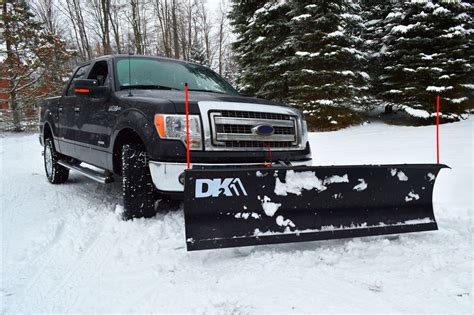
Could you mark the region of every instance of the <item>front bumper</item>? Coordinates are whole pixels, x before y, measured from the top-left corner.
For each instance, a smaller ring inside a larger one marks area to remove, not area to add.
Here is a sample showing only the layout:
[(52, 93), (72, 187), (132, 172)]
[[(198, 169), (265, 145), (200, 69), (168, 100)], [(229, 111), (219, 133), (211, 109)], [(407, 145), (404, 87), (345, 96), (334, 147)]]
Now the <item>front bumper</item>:
[[(184, 192), (184, 185), (180, 183), (179, 178), (186, 168), (186, 163), (161, 162), (159, 161), (150, 161), (149, 164), (151, 174), (153, 182), (157, 190), (164, 193), (177, 193)], [(190, 168), (221, 168), (260, 167), (265, 166), (261, 163), (243, 163), (221, 164), (214, 164), (192, 163)], [(296, 161), (290, 161), (291, 166), (312, 166), (312, 159), (306, 159), (308, 160)]]

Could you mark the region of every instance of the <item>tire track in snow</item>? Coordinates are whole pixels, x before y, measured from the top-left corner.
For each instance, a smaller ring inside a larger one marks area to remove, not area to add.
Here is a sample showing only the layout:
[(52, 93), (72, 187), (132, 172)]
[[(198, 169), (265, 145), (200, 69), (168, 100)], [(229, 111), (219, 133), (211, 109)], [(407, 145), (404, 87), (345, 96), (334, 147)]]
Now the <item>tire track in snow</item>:
[[(101, 237), (103, 233), (103, 225), (101, 224), (102, 228), (93, 235), (89, 240), (87, 247), (79, 257), (70, 257), (65, 267), (64, 262), (59, 259), (62, 254), (62, 244), (58, 244), (57, 248), (53, 248), (47, 252), (46, 261), (42, 263), (36, 263), (35, 266), (41, 268), (40, 270), (23, 289), (22, 297), (12, 309), (18, 311), (22, 309), (22, 306), (30, 304), (52, 306), (54, 305), (55, 309), (45, 309), (40, 311), (45, 312), (66, 312), (72, 305), (64, 303), (71, 302), (71, 298), (78, 298), (77, 293), (73, 288), (78, 287), (87, 279), (93, 278), (103, 270), (107, 257), (113, 246), (107, 238)], [(55, 299), (50, 303), (43, 303), (49, 299)], [(63, 304), (65, 308), (61, 308), (59, 304)], [(33, 304), (31, 299), (37, 300)], [(61, 275), (59, 279), (56, 275)]]
[[(38, 301), (43, 300), (50, 295), (51, 291), (58, 293), (53, 287), (58, 285), (58, 281), (54, 276), (58, 274), (69, 275), (75, 271), (79, 270), (80, 262), (86, 258), (95, 246), (97, 240), (103, 231), (104, 225), (99, 220), (98, 212), (97, 208), (107, 208), (112, 206), (102, 199), (98, 206), (99, 199), (97, 194), (91, 198), (86, 198), (90, 195), (90, 191), (86, 191), (88, 194), (80, 195), (78, 200), (77, 190), (78, 186), (61, 186), (59, 190), (55, 190), (54, 197), (53, 207), (58, 216), (64, 216), (61, 230), (47, 246), (42, 249), (42, 253), (31, 260), (20, 270), (19, 274), (27, 275), (29, 270), (39, 270), (32, 275), (27, 276), (28, 280), (21, 290), (21, 297), (13, 308), (19, 307), (19, 309), (28, 302), (26, 297), (36, 297)], [(85, 217), (93, 215), (93, 224), (101, 228), (95, 231), (93, 235), (86, 236), (87, 240), (84, 251), (76, 261), (75, 257), (61, 257), (65, 248), (73, 241), (75, 236), (81, 240), (81, 228), (88, 232), (91, 231), (88, 222), (81, 224), (76, 223)], [(71, 202), (75, 202), (81, 205), (81, 207), (67, 207)], [(59, 281), (59, 289), (63, 288), (67, 283), (61, 284), (66, 280)], [(100, 249), (96, 254), (100, 256), (100, 252), (105, 252)], [(105, 249), (110, 249), (110, 246), (104, 246)], [(87, 202), (85, 206), (81, 199)], [(91, 270), (96, 270), (96, 268), (91, 268)], [(69, 222), (65, 223), (66, 218)], [(73, 216), (70, 216), (72, 210)]]

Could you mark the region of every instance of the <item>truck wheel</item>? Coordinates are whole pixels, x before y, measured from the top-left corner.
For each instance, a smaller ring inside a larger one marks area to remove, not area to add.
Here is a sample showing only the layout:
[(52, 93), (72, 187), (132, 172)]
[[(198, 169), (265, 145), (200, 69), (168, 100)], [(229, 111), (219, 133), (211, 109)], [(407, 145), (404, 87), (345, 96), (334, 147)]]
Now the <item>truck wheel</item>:
[(151, 217), (155, 215), (154, 206), (154, 188), (148, 163), (147, 153), (138, 146), (136, 145), (124, 145), (122, 149), (122, 181), (124, 206), (123, 219), (128, 220), (133, 218), (146, 217)]
[(63, 166), (58, 164), (59, 154), (55, 150), (52, 139), (46, 139), (44, 147), (44, 163), (46, 175), (50, 183), (56, 184), (60, 184), (66, 182), (68, 178), (69, 174), (69, 170)]

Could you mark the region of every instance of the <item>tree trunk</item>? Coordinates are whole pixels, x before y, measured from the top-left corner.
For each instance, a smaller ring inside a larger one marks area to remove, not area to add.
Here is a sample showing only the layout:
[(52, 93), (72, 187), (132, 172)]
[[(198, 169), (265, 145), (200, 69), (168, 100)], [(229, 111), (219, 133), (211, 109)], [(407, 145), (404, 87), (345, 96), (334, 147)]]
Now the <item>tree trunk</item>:
[(142, 36), (140, 28), (140, 14), (137, 0), (132, 0), (130, 1), (132, 12), (131, 22), (135, 39), (135, 45), (137, 54), (141, 54), (140, 55), (144, 53), (142, 45)]
[(177, 5), (175, 0), (173, 0), (172, 3), (172, 10), (173, 32), (174, 52), (174, 58), (179, 59), (180, 54), (179, 53), (179, 45), (178, 30), (178, 26), (176, 13), (177, 9)]
[(224, 38), (223, 29), (224, 26), (222, 22), (221, 23), (219, 26), (219, 44), (218, 67), (219, 75), (222, 75), (222, 71), (223, 65), (222, 61), (223, 55), (223, 36)]
[[(14, 131), (18, 132), (22, 131), (21, 124), (21, 115), (16, 93), (15, 76), (13, 71), (8, 71), (9, 87), (9, 101), (10, 109), (12, 110), (13, 118)], [(11, 32), (10, 25), (8, 21), (8, 10), (7, 1), (4, 1), (3, 4), (3, 15), (2, 13), (4, 28), (4, 34), (5, 42), (7, 53), (7, 60), (4, 64), (11, 70), (14, 65), (16, 59), (12, 49), (11, 36)]]
[(111, 10), (108, 11), (108, 14), (112, 28), (113, 33), (116, 47), (118, 55), (122, 53), (120, 38), (119, 28), (118, 19), (118, 15), (116, 12), (118, 9), (118, 7), (113, 7), (114, 12), (115, 10), (115, 15), (113, 16), (112, 17)]
[(104, 54), (110, 54), (111, 52), (110, 40), (109, 19), (110, 4), (110, 0), (101, 0), (101, 5), (103, 20), (103, 46)]

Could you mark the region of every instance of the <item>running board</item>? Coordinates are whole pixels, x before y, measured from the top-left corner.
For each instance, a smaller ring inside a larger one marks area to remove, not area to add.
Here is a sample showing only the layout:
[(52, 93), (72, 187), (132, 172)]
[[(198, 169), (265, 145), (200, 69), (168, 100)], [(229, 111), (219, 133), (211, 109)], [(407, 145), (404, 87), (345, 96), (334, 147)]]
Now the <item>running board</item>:
[(74, 164), (68, 162), (63, 160), (58, 160), (58, 164), (72, 170), (76, 171), (89, 178), (95, 181), (102, 183), (109, 183), (113, 182), (113, 177), (111, 176), (106, 176), (106, 175), (99, 172), (93, 170), (89, 168)]

